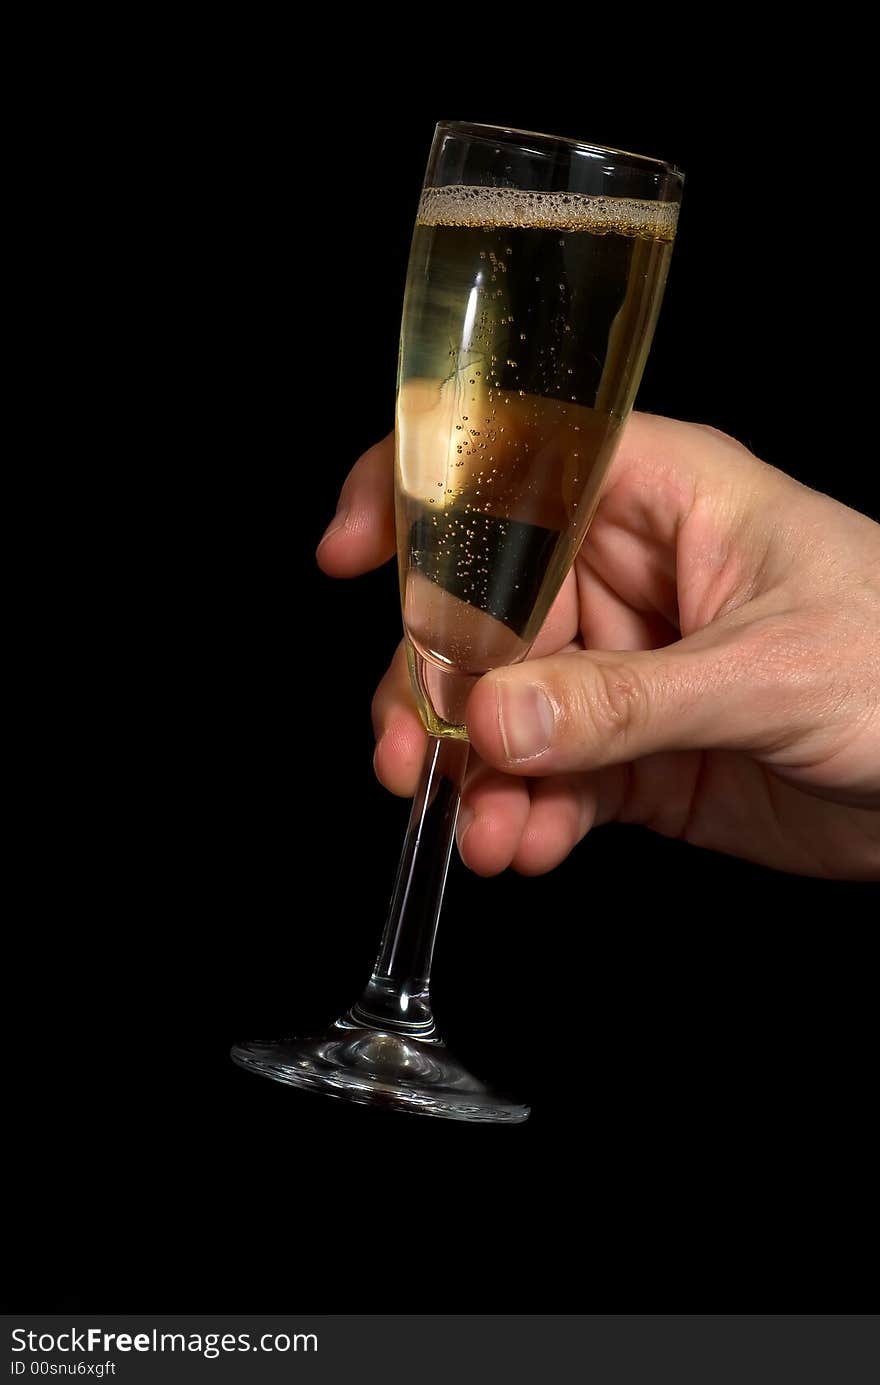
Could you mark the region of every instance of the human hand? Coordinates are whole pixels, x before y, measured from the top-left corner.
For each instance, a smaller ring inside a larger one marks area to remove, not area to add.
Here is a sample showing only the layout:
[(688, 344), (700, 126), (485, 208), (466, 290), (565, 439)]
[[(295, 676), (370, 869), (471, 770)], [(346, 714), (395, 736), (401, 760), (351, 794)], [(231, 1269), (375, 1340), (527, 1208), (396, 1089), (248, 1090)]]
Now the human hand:
[[(628, 422), (588, 536), (526, 662), (487, 673), (470, 696), (467, 720), (473, 753), (459, 820), (458, 847), (467, 866), (489, 876), (507, 867), (532, 875), (554, 868), (593, 826), (613, 820), (643, 824), (661, 833), (791, 872), (839, 878), (880, 879), (880, 526), (759, 461), (740, 444), (711, 428), (635, 413)], [(357, 576), (393, 554), (393, 435), (362, 456), (343, 487), (339, 510), (318, 550), (319, 564), (332, 576)], [(413, 794), (426, 743), (400, 647), (374, 698), (375, 768), (381, 783), (399, 795)]]

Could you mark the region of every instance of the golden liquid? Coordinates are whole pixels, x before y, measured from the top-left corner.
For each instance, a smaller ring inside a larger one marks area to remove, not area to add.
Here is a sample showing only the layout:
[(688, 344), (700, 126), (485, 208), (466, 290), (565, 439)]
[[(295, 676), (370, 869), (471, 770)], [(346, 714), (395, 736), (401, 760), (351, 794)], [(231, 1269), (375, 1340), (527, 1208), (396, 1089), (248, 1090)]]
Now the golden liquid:
[(600, 487), (637, 389), (658, 313), (674, 233), (676, 208), (663, 204), (479, 188), (441, 188), (423, 194), (410, 260), (403, 324), (397, 409), (397, 520), (402, 604), (412, 679), (423, 720), (432, 734), (464, 737), (464, 707), (475, 680), (489, 669), (525, 658), (576, 555), (598, 501)]

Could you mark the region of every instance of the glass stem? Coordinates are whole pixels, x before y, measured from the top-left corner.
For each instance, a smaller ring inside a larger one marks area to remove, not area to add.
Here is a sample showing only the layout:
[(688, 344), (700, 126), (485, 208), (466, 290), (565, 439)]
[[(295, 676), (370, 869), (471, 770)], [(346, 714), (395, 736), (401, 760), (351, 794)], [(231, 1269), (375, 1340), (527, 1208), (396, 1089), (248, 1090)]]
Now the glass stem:
[(351, 1023), (384, 1028), (422, 1038), (432, 1038), (435, 1028), (429, 993), (430, 970), (469, 748), (464, 740), (431, 737), (414, 800), (379, 955), (364, 994), (349, 1014)]

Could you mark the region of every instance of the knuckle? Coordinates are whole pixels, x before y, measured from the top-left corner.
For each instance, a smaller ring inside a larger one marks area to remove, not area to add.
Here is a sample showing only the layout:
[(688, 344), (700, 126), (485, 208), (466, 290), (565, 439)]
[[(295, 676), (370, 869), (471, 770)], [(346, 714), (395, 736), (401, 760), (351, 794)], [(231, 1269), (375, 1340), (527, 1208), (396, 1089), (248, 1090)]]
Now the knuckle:
[(739, 442), (729, 434), (715, 426), (710, 424), (700, 422), (692, 425), (701, 432), (710, 436), (719, 441), (740, 446)]
[(604, 744), (624, 740), (645, 722), (647, 698), (643, 677), (631, 666), (617, 663), (611, 664), (590, 661), (590, 675), (580, 681), (572, 710), (576, 730), (585, 726), (591, 730), (597, 742)]
[(698, 432), (711, 438), (715, 443), (720, 445), (730, 452), (738, 454), (740, 458), (755, 463), (758, 459), (754, 452), (740, 440), (728, 433), (712, 425), (703, 423), (696, 423), (691, 426)]

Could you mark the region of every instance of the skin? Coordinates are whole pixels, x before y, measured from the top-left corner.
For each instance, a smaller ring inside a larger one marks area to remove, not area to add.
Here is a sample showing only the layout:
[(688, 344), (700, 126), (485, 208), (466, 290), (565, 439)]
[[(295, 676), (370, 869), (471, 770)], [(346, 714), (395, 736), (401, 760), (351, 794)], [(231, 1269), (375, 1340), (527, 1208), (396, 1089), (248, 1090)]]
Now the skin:
[[(760, 462), (737, 442), (711, 428), (635, 413), (628, 422), (588, 536), (526, 662), (485, 675), (470, 696), (467, 720), (473, 751), (459, 822), (458, 847), (466, 866), (487, 877), (510, 867), (530, 876), (553, 869), (592, 827), (610, 821), (629, 822), (789, 872), (832, 878), (880, 879), (880, 525)], [(392, 434), (361, 457), (343, 486), (339, 508), (318, 549), (319, 564), (330, 576), (353, 577), (387, 561), (394, 551)], [(409, 796), (414, 790), (427, 740), (412, 699), (402, 646), (373, 698), (376, 776), (392, 793)]]

